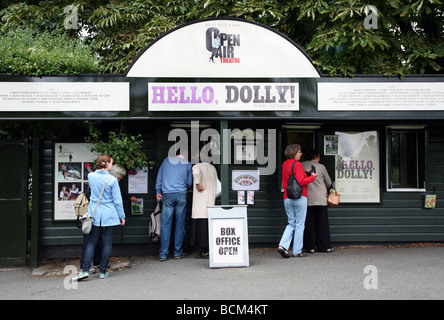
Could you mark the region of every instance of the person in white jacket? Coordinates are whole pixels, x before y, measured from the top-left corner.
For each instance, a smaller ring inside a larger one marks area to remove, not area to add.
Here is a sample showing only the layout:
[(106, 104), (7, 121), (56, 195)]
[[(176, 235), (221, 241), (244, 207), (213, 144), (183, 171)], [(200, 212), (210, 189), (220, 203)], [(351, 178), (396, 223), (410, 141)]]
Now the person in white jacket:
[(207, 206), (214, 206), (216, 197), (218, 176), (215, 168), (211, 163), (206, 162), (195, 164), (192, 169), (193, 177), (193, 192), (192, 215), (191, 238), (191, 245), (200, 246), (200, 252), (198, 258), (208, 258), (209, 256), (208, 221), (208, 210)]

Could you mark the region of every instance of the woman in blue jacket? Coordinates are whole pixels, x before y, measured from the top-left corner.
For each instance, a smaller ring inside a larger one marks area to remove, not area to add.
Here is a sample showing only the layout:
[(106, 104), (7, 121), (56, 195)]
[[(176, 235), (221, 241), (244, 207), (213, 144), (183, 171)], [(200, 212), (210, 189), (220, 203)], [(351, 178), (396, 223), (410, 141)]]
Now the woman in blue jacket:
[(125, 225), (125, 216), (121, 194), (118, 181), (114, 176), (110, 175), (110, 171), (113, 165), (113, 159), (108, 155), (100, 155), (96, 162), (97, 171), (88, 174), (88, 179), (91, 190), (90, 202), (87, 216), (91, 216), (96, 206), (104, 184), (106, 183), (98, 205), (93, 217), (93, 225), (85, 253), (85, 258), (82, 267), (82, 272), (79, 273), (76, 280), (81, 280), (89, 277), (89, 271), (94, 254), (94, 251), (101, 232), (103, 236), (103, 244), (102, 257), (100, 265), (100, 279), (106, 278), (109, 274), (106, 270), (109, 263), (112, 247), (112, 242), (114, 231), (114, 227)]

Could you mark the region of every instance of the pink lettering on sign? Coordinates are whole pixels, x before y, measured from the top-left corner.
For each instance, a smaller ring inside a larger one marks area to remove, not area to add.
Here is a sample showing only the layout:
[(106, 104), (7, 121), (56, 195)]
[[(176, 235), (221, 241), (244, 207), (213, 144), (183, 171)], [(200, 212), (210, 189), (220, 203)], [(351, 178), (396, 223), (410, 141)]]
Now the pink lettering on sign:
[(206, 86), (200, 89), (196, 86), (184, 87), (186, 86), (152, 86), (152, 93), (151, 91), (152, 98), (151, 102), (154, 104), (162, 104), (166, 103), (171, 104), (199, 104), (203, 103), (208, 104), (213, 103), (214, 99), (214, 89), (210, 86)]

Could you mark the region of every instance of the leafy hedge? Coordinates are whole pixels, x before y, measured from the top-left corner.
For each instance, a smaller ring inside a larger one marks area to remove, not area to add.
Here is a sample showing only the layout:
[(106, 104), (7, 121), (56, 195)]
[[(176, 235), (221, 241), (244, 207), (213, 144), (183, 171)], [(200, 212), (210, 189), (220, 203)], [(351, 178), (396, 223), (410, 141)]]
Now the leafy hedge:
[(63, 34), (58, 34), (46, 32), (42, 33), (36, 33), (32, 31), (18, 29), (0, 37), (0, 73), (13, 74), (21, 74), (31, 76), (36, 76), (66, 74), (100, 73), (101, 69), (99, 62), (99, 58), (95, 56), (92, 50), (79, 39), (73, 39)]

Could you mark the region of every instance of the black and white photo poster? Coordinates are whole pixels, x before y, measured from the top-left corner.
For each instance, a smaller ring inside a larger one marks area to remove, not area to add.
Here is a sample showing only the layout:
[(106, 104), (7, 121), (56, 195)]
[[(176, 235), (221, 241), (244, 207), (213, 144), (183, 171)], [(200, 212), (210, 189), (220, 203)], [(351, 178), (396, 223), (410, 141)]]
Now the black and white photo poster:
[(88, 186), (88, 173), (94, 171), (95, 160), (98, 155), (90, 151), (91, 145), (88, 143), (70, 143), (56, 142), (54, 145), (55, 163), (54, 200), (54, 220), (75, 220), (76, 218), (73, 206), (78, 195), (86, 190)]

